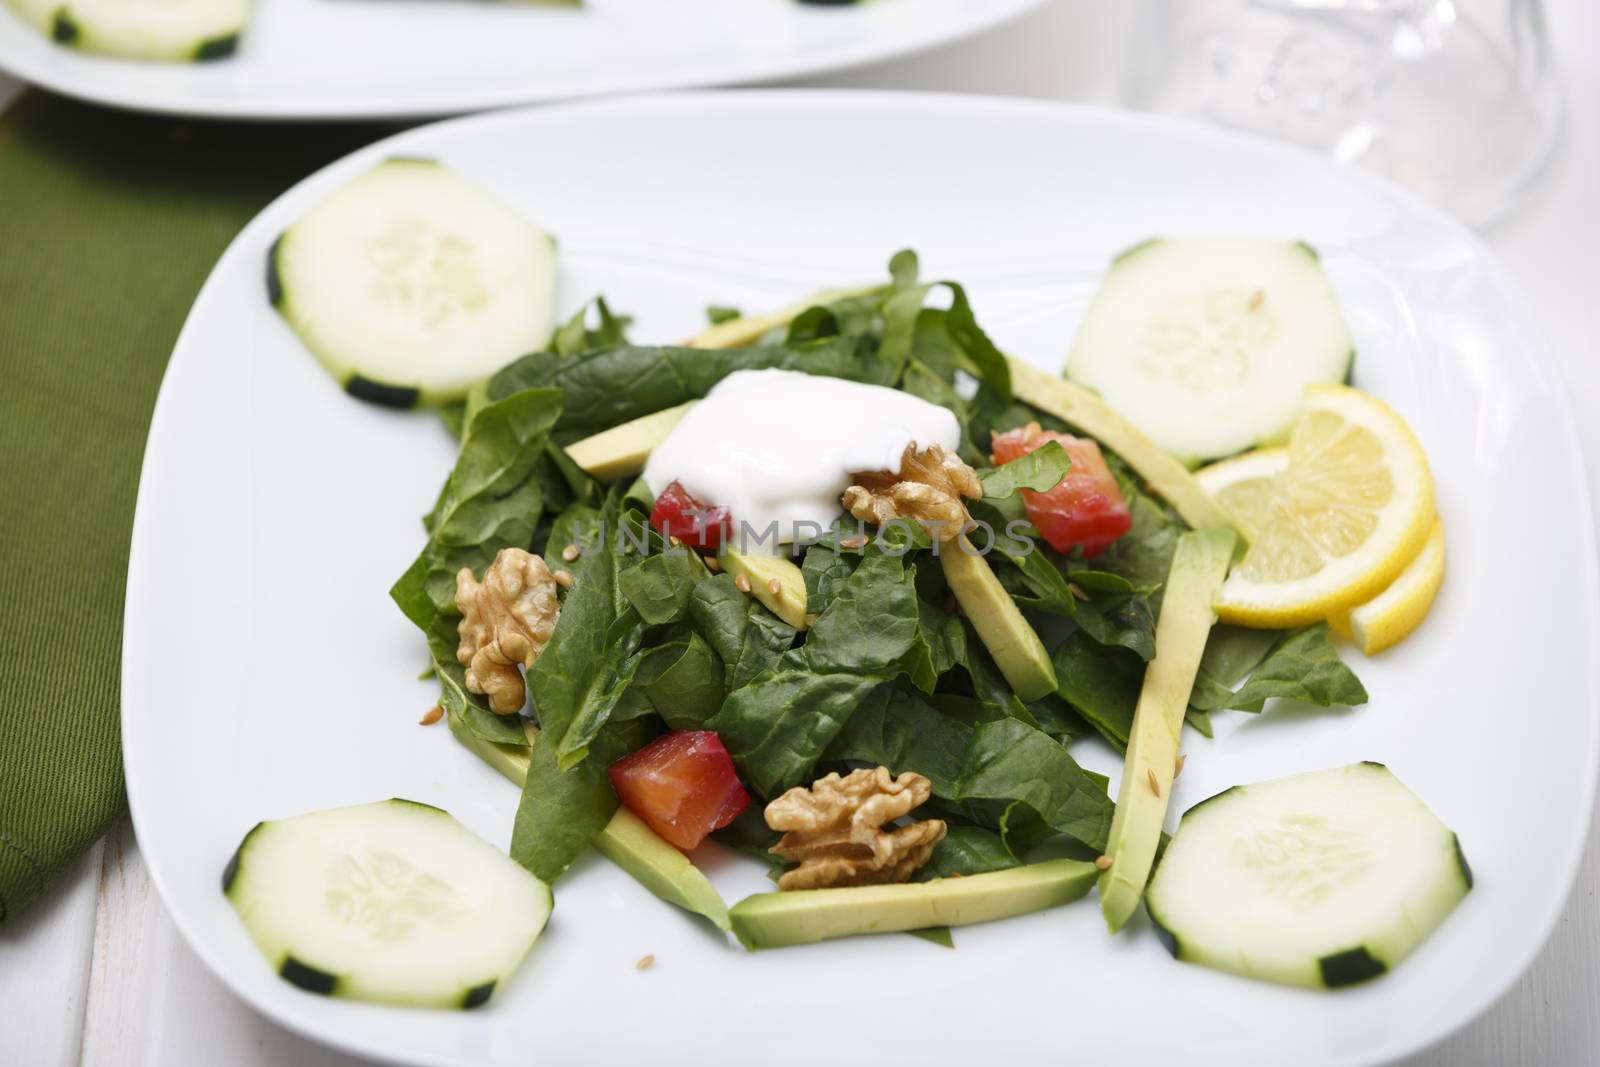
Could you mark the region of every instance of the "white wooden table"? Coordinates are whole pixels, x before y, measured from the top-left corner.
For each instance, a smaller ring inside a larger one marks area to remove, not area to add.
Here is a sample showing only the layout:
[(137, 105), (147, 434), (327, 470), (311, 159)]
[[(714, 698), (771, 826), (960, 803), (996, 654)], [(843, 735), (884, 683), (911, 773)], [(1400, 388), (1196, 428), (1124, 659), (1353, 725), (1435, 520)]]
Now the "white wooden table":
[[(0, 931), (0, 1065), (11, 1067), (135, 1067), (355, 1065), (360, 1062), (315, 1046), (263, 1019), (227, 992), (182, 943), (147, 877), (130, 826), (125, 823), (87, 856), (54, 896)], [(1569, 95), (1568, 135), (1550, 173), (1525, 209), (1488, 237), (1529, 298), (1569, 384), (1581, 424), (1592, 484), (1600, 501), (1600, 358), (1600, 295), (1593, 281), (1600, 238), (1600, 5), (1593, 0), (1549, 0), (1550, 30), (1564, 69)], [(1502, 1001), (1478, 1021), (1405, 1067), (1582, 1067), (1600, 1063), (1600, 852), (1592, 834), (1587, 858), (1563, 918), (1539, 960)], [(1128, 4), (1064, 0), (978, 40), (866, 71), (810, 81), (806, 84), (894, 88), (923, 88), (1112, 102), (1115, 66), (1129, 37)], [(0, 74), (0, 104), (17, 89)], [(1588, 813), (1568, 811), (1551, 817), (1581, 819)]]

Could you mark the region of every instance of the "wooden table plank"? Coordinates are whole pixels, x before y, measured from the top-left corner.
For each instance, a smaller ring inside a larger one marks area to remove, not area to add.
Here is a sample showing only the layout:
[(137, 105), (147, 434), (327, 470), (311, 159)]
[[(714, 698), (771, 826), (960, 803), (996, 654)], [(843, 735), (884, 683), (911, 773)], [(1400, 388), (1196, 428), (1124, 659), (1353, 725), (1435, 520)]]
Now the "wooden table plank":
[(90, 953), (95, 923), (102, 844), (93, 848), (51, 894), (17, 919), (0, 926), (0, 1042), (0, 1063), (41, 1067), (73, 1067), (77, 1063), (85, 1010)]
[(107, 840), (88, 989), (88, 1008), (83, 1024), (81, 1067), (171, 1067), (226, 1064), (230, 1067), (366, 1067), (365, 1062), (346, 1057), (304, 1040), (265, 1019), (231, 994), (204, 966), (183, 941), (155, 891), (137, 848), (130, 824), (125, 823)]

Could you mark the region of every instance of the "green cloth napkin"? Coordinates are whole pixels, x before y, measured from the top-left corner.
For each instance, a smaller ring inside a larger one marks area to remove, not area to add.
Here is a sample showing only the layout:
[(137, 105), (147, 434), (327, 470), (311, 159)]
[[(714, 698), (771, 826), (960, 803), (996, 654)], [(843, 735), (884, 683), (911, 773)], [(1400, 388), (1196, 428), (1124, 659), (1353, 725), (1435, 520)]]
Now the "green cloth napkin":
[(118, 717), (122, 618), (128, 548), (143, 446), (157, 389), (175, 339), (201, 283), (231, 238), (264, 205), (295, 180), (384, 132), (370, 126), (246, 126), (188, 122), (110, 112), (32, 91), (0, 115), (0, 923), (18, 914), (110, 827), (125, 807)]

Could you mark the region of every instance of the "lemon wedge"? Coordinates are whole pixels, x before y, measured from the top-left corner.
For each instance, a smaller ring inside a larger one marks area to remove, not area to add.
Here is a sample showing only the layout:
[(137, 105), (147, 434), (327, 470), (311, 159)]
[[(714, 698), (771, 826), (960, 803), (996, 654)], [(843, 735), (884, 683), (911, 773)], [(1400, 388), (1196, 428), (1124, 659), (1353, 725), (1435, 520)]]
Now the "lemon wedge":
[(1384, 403), (1352, 387), (1316, 384), (1306, 389), (1305, 402), (1286, 447), (1261, 450), (1212, 465), (1198, 473), (1197, 481), (1241, 525), (1251, 545), (1221, 588), (1213, 606), (1222, 622), (1277, 629), (1312, 623), (1365, 603), (1384, 591), (1421, 552), (1435, 520), (1434, 494), (1426, 456), (1404, 421)]
[(1375, 654), (1397, 643), (1418, 627), (1427, 614), (1442, 582), (1445, 566), (1443, 523), (1436, 517), (1431, 531), (1421, 552), (1381, 594), (1371, 600), (1346, 612), (1335, 613), (1329, 620), (1334, 630), (1352, 641), (1367, 655)]

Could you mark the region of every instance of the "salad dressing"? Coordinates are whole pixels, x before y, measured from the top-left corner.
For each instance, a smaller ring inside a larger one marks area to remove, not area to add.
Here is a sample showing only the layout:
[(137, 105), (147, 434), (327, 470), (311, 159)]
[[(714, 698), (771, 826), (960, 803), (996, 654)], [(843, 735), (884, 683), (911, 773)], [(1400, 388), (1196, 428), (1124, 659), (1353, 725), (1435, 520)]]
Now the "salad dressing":
[(921, 449), (937, 444), (954, 453), (960, 443), (960, 426), (951, 411), (895, 389), (778, 369), (736, 371), (725, 378), (694, 406), (651, 454), (643, 474), (650, 491), (659, 496), (674, 480), (703, 504), (727, 506), (750, 551), (774, 551), (777, 545), (806, 540), (827, 529), (841, 512), (840, 497), (856, 471), (886, 470), (897, 474), (908, 443)]

